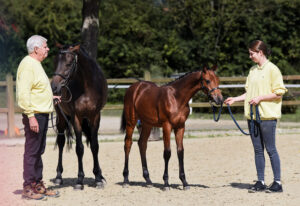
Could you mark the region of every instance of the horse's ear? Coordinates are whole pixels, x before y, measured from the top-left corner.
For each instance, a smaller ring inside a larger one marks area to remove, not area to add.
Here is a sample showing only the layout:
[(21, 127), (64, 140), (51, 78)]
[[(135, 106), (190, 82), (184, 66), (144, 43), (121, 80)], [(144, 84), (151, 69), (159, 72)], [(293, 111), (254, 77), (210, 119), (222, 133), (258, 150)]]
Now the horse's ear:
[(217, 65), (214, 65), (211, 69), (215, 72), (217, 69)]
[(70, 51), (73, 52), (78, 52), (80, 49), (80, 44), (77, 44), (77, 45), (70, 47)]
[(62, 49), (63, 47), (63, 45), (58, 42), (56, 42), (55, 45), (58, 49)]
[(208, 66), (206, 65), (204, 65), (202, 70), (205, 74), (207, 72), (208, 68)]

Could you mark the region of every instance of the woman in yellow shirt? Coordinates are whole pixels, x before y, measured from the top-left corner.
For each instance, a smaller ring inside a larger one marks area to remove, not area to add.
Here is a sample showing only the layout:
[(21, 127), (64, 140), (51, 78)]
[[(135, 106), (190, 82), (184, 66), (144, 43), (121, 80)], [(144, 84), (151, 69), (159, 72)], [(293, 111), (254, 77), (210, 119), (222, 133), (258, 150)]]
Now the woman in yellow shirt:
[[(281, 73), (277, 66), (270, 62), (267, 58), (269, 51), (266, 44), (258, 39), (249, 44), (249, 56), (252, 61), (256, 63), (251, 69), (247, 78), (245, 88), (246, 92), (240, 96), (227, 98), (224, 103), (230, 105), (237, 101), (244, 101), (244, 113), (248, 120), (248, 127), (250, 132), (250, 105), (258, 105), (260, 117), (262, 121), (258, 124), (254, 115), (254, 124), (258, 126), (258, 135), (251, 134), (251, 139), (253, 144), (255, 157), (255, 163), (257, 172), (258, 180), (254, 185), (249, 188), (249, 192), (263, 191), (270, 192), (282, 192), (281, 177), (280, 159), (276, 148), (275, 139), (277, 119), (281, 117), (282, 96), (287, 90), (284, 85)], [(264, 148), (266, 148), (268, 154), (271, 162), (274, 178), (273, 183), (267, 188), (264, 182), (264, 175), (265, 165)]]

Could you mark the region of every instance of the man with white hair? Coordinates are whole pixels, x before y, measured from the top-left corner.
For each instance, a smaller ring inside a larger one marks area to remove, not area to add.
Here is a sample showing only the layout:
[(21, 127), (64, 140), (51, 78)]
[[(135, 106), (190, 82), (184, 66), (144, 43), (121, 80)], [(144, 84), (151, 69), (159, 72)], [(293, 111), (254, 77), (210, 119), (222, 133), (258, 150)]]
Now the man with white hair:
[(23, 177), (24, 181), (23, 186), (23, 197), (25, 198), (38, 200), (42, 199), (46, 196), (56, 197), (59, 195), (57, 191), (50, 190), (46, 188), (42, 180), (42, 173), (43, 169), (42, 154), (44, 153), (46, 144), (46, 137), (48, 126), (49, 113), (53, 112), (54, 109), (53, 104), (53, 99), (56, 98), (60, 102), (60, 96), (53, 96), (49, 80), (41, 64), (41, 63), (48, 55), (49, 49), (47, 45), (47, 39), (38, 35), (32, 35), (27, 41), (27, 46), (28, 54), (20, 63), (18, 68), (16, 82), (16, 97), (18, 105), (23, 111), (22, 113), (25, 135), (25, 147), (23, 163)]

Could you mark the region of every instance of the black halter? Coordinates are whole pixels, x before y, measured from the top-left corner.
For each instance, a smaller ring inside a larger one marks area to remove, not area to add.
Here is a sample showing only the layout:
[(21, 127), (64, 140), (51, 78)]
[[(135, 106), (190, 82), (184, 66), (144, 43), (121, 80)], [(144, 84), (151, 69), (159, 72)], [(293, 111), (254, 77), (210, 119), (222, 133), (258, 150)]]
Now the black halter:
[(74, 57), (73, 62), (72, 60), (71, 66), (72, 66), (67, 76), (64, 75), (59, 73), (54, 73), (53, 76), (61, 76), (59, 77), (63, 78), (62, 86), (66, 86), (68, 85), (73, 74), (77, 71), (77, 67), (78, 55), (74, 52), (72, 52), (67, 50), (63, 50), (58, 53), (60, 54), (72, 54)]
[(70, 102), (72, 98), (72, 94), (68, 86), (71, 79), (74, 73), (76, 73), (78, 67), (77, 63), (78, 59), (78, 55), (74, 52), (66, 50), (63, 50), (58, 53), (60, 54), (72, 54), (74, 57), (73, 62), (72, 60), (71, 66), (72, 66), (67, 76), (64, 75), (59, 73), (54, 73), (53, 76), (59, 76), (64, 80), (60, 82), (62, 88), (66, 88), (68, 93), (69, 93), (70, 97), (66, 99), (62, 99), (62, 101), (66, 102)]

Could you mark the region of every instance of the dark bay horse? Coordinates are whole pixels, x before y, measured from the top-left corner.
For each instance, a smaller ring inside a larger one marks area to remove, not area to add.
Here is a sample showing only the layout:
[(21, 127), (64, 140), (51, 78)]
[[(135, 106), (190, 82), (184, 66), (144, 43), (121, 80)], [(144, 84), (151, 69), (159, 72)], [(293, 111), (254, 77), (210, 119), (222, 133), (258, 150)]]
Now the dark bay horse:
[(57, 175), (55, 179), (55, 184), (62, 184), (62, 174), (63, 170), (62, 161), (62, 154), (66, 139), (64, 132), (67, 131), (67, 137), (70, 143), (71, 132), (69, 127), (70, 123), (73, 127), (76, 138), (76, 152), (78, 159), (78, 178), (74, 189), (83, 189), (83, 183), (84, 175), (82, 158), (84, 153), (84, 148), (82, 140), (82, 132), (85, 134), (87, 142), (90, 145), (93, 156), (94, 164), (93, 172), (95, 176), (96, 186), (97, 188), (101, 188), (104, 186), (105, 180), (99, 165), (98, 154), (99, 149), (98, 140), (98, 132), (101, 116), (100, 111), (105, 105), (107, 98), (107, 82), (101, 69), (93, 59), (89, 57), (86, 51), (78, 45), (74, 46), (67, 46), (61, 47), (59, 52), (55, 59), (55, 72), (52, 79), (51, 85), (54, 94), (58, 95), (62, 95), (62, 102), (55, 107), (57, 115), (56, 121), (58, 133), (56, 141), (59, 149), (59, 156), (57, 168)]
[(217, 104), (223, 103), (223, 97), (219, 88), (219, 79), (215, 74), (216, 68), (211, 69), (203, 68), (202, 70), (185, 74), (176, 80), (166, 85), (159, 87), (155, 84), (151, 82), (143, 81), (137, 82), (130, 86), (126, 92), (124, 99), (124, 107), (121, 124), (121, 131), (126, 131), (124, 150), (125, 152), (125, 163), (123, 172), (124, 180), (124, 186), (129, 185), (129, 171), (128, 167), (129, 155), (132, 144), (132, 135), (138, 119), (141, 121), (142, 129), (138, 143), (142, 164), (143, 176), (146, 181), (146, 185), (151, 186), (152, 184), (149, 175), (146, 157), (147, 141), (152, 127), (162, 127), (163, 131), (164, 151), (163, 155), (165, 163), (165, 168), (163, 177), (164, 183), (164, 190), (169, 190), (168, 173), (168, 163), (171, 156), (170, 137), (173, 128), (177, 147), (177, 154), (179, 162), (179, 177), (183, 184), (184, 189), (190, 189), (185, 177), (184, 166), (184, 152), (183, 141), (185, 126), (185, 122), (187, 119), (190, 111), (188, 101), (194, 96), (197, 91), (201, 90), (213, 101)]

